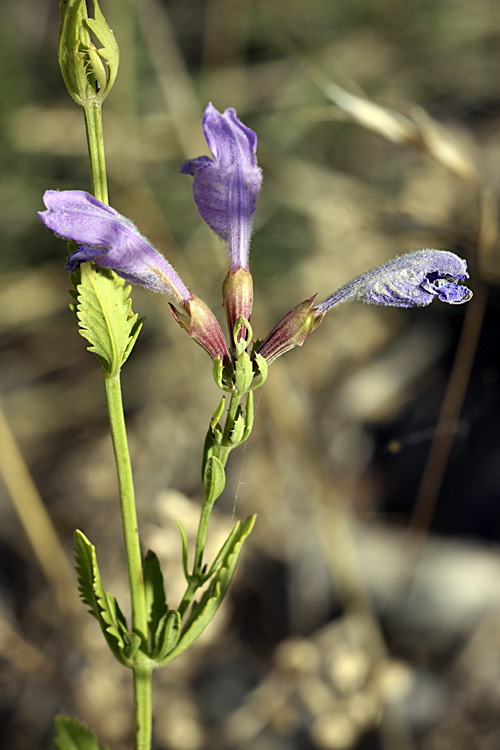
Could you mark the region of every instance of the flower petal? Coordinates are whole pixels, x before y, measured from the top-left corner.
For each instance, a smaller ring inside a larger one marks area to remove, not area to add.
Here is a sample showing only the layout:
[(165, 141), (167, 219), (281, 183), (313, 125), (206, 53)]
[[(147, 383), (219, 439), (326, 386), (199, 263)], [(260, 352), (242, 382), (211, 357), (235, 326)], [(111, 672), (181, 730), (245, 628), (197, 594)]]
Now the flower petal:
[(461, 304), (470, 300), (473, 292), (456, 282), (468, 278), (466, 261), (447, 251), (424, 249), (405, 254), (367, 272), (346, 284), (321, 303), (315, 307), (316, 315), (320, 316), (333, 307), (343, 302), (356, 299), (372, 304), (401, 307), (427, 306), (437, 296), (444, 302), (452, 304)]
[(165, 294), (176, 304), (181, 306), (191, 298), (191, 294), (173, 268), (166, 260), (140, 233), (131, 221), (84, 191), (48, 191), (44, 194), (44, 202), (47, 210), (38, 214), (43, 223), (58, 235), (77, 243), (78, 249), (68, 257), (67, 267), (70, 272), (86, 261), (92, 261), (103, 267), (109, 268), (128, 281)]
[(194, 175), (193, 195), (200, 214), (213, 231), (228, 243), (231, 270), (235, 271), (240, 267), (247, 269), (250, 239), (252, 228), (252, 219), (262, 179), (262, 175), (256, 159), (257, 135), (240, 122), (234, 109), (226, 109), (222, 115), (209, 102), (203, 117), (202, 126), (207, 143), (213, 156), (213, 160), (205, 156), (183, 162), (181, 173)]

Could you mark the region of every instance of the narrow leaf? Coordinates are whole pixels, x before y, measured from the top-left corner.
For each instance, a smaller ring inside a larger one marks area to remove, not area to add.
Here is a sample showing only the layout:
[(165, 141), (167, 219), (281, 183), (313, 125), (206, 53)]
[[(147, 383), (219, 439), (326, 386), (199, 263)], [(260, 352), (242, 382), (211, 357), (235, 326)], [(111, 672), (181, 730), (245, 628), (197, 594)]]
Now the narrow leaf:
[(158, 666), (162, 666), (177, 657), (191, 645), (207, 627), (221, 604), (231, 581), (244, 542), (250, 533), (255, 522), (256, 515), (247, 518), (245, 522), (239, 527), (238, 532), (233, 538), (220, 567), (207, 590), (203, 595), (200, 601), (193, 604), (189, 618), (183, 629), (180, 640), (177, 645)]
[(175, 521), (180, 531), (181, 536), (182, 550), (182, 557), (184, 574), (187, 582), (190, 583), (191, 578), (189, 574), (188, 567), (188, 547), (187, 536), (182, 524), (180, 521)]
[(153, 657), (158, 661), (162, 660), (174, 649), (178, 642), (181, 630), (181, 620), (180, 613), (176, 610), (169, 610), (162, 618), (159, 624), (156, 635), (154, 646)]
[(151, 641), (154, 642), (154, 638), (160, 621), (167, 610), (166, 600), (163, 577), (158, 558), (155, 553), (149, 550), (144, 561), (144, 581), (146, 601), (146, 606), (148, 626), (151, 636)]
[(120, 662), (128, 666), (126, 657), (124, 653), (125, 643), (122, 636), (127, 630), (125, 619), (114, 597), (104, 591), (96, 557), (95, 548), (81, 531), (77, 530), (75, 534), (76, 545), (75, 556), (79, 592), (83, 601), (90, 609), (90, 613), (94, 615), (100, 624), (103, 634), (111, 651)]

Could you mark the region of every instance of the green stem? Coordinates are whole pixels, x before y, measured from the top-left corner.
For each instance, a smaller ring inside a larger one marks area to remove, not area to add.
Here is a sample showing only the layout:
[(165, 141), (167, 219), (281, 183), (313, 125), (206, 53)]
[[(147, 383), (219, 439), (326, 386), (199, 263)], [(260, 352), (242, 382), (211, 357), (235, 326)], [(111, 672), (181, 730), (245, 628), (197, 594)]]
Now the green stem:
[(117, 469), (123, 526), (132, 604), (132, 623), (133, 631), (141, 637), (143, 645), (147, 646), (147, 619), (142, 562), (133, 484), (132, 471), (127, 439), (122, 400), (120, 377), (105, 377), (104, 379), (109, 419)]
[(138, 666), (133, 668), (134, 690), (135, 720), (135, 737), (134, 750), (150, 750), (151, 745), (152, 727), (152, 670), (147, 667)]
[[(195, 551), (192, 576), (178, 609), (182, 617), (189, 605), (198, 587), (203, 583), (202, 576), (203, 556), (205, 547), (209, 521), (213, 503), (208, 503), (205, 498), (202, 508), (198, 529)], [(230, 442), (229, 438), (233, 429), (241, 396), (232, 393), (226, 417), (225, 425), (221, 443), (217, 456), (225, 468), (228, 456), (233, 447)]]
[(102, 115), (101, 102), (94, 100), (88, 100), (83, 107), (84, 111), (88, 149), (90, 162), (92, 185), (92, 191), (95, 197), (103, 203), (108, 204), (109, 202), (108, 195), (106, 169), (102, 122)]

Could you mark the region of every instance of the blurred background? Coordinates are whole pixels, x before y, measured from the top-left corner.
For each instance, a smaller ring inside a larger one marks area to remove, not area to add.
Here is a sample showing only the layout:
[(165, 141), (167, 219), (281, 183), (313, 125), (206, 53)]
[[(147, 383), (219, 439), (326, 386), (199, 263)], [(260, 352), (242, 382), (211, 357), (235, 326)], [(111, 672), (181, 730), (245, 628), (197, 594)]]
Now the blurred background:
[[(230, 455), (228, 483), (210, 524), (210, 548), (215, 550), (234, 519), (259, 514), (225, 605), (197, 645), (155, 677), (155, 750), (497, 750), (500, 746), (500, 464), (498, 353), (500, 246), (497, 229), (500, 164), (500, 12), (493, 0), (147, 0), (102, 0), (102, 8), (121, 46), (118, 80), (103, 109), (111, 202), (163, 251), (192, 290), (221, 314), (221, 283), (228, 267), (224, 249), (200, 218), (192, 199), (190, 178), (178, 173), (184, 159), (208, 153), (199, 124), (204, 106), (233, 107), (259, 137), (258, 159), (264, 174), (251, 251), (255, 285), (254, 334), (261, 339), (290, 308), (316, 292), (320, 301), (357, 274), (409, 250), (428, 246), (451, 250), (468, 260), (475, 296), (469, 305), (403, 310), (348, 304), (332, 311), (306, 343), (273, 364), (265, 388), (258, 392), (255, 429), (246, 446)], [(66, 93), (57, 62), (58, 4), (52, 0), (2, 0), (0, 7), (0, 208), (2, 243), (0, 261), (0, 745), (7, 750), (49, 749), (55, 712), (69, 713), (88, 723), (113, 750), (132, 747), (132, 677), (108, 654), (97, 625), (77, 598), (72, 566), (73, 530), (79, 527), (96, 546), (105, 585), (127, 610), (127, 584), (116, 483), (100, 370), (79, 334), (68, 305), (65, 247), (37, 219), (45, 189), (91, 189), (82, 112)], [(133, 306), (148, 321), (122, 375), (143, 542), (160, 556), (171, 603), (176, 606), (183, 590), (177, 518), (194, 537), (200, 502), (199, 469), (203, 437), (219, 398), (207, 356), (174, 324), (165, 299), (134, 287)], [(58, 535), (43, 541), (44, 520), (35, 512), (38, 491)]]

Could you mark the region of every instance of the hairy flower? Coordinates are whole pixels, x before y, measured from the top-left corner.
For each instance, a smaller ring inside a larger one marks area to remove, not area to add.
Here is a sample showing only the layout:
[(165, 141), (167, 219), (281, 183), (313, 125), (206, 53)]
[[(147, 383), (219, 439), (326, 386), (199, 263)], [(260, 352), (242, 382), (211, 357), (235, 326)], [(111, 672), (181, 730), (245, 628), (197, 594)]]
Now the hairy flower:
[(181, 169), (181, 173), (194, 175), (193, 188), (194, 199), (202, 217), (212, 230), (228, 243), (231, 270), (236, 272), (238, 268), (248, 269), (248, 257), (253, 215), (262, 179), (261, 171), (257, 164), (256, 156), (257, 136), (253, 131), (240, 122), (234, 109), (227, 109), (221, 115), (210, 102), (205, 110), (202, 122), (203, 131), (213, 158), (203, 156), (185, 161)]
[(467, 262), (451, 252), (431, 249), (424, 249), (408, 253), (366, 272), (343, 286), (329, 297), (315, 307), (317, 318), (333, 307), (344, 302), (357, 299), (372, 304), (401, 307), (427, 306), (437, 297), (442, 301), (451, 304), (461, 304), (470, 300), (473, 294), (467, 287), (460, 285), (460, 281), (468, 278)]
[(78, 246), (77, 250), (69, 256), (66, 267), (71, 272), (83, 262), (91, 261), (101, 266), (111, 269), (124, 279), (152, 290), (166, 294), (174, 304), (180, 306), (191, 299), (192, 295), (173, 268), (166, 260), (140, 233), (131, 221), (84, 191), (57, 191), (47, 190), (44, 195), (44, 202), (47, 210), (38, 214), (43, 223), (58, 235), (66, 239), (75, 241)]
[(301, 346), (313, 330), (318, 327), (327, 311), (341, 303), (352, 300), (361, 300), (368, 303), (381, 305), (403, 307), (426, 306), (436, 297), (451, 304), (460, 304), (471, 300), (472, 291), (456, 282), (468, 278), (466, 262), (451, 252), (435, 250), (418, 250), (396, 258), (363, 274), (346, 284), (320, 304), (313, 306), (314, 297), (298, 305), (283, 318), (260, 344), (256, 351), (266, 359), (267, 364), (296, 346)]
[(66, 267), (70, 272), (86, 261), (91, 261), (100, 266), (111, 269), (126, 280), (164, 294), (171, 300), (174, 317), (188, 333), (213, 359), (221, 358), (227, 367), (230, 360), (229, 350), (220, 326), (212, 312), (204, 302), (190, 292), (170, 264), (140, 233), (132, 222), (84, 191), (49, 191), (44, 194), (44, 202), (47, 210), (38, 214), (42, 222), (59, 236), (76, 242), (78, 249), (69, 256)]

